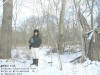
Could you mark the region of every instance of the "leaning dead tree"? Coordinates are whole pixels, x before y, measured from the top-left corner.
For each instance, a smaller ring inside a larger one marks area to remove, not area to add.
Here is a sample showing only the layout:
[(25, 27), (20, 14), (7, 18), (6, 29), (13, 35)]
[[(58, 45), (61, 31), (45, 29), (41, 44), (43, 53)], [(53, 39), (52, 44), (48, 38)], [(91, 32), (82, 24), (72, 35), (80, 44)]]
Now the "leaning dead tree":
[(81, 14), (80, 7), (77, 13), (78, 19), (80, 24), (82, 28), (82, 36), (81, 34), (82, 39), (81, 37), (82, 43), (82, 56), (80, 56), (76, 58), (75, 59), (70, 61), (70, 62), (74, 62), (80, 59), (81, 59), (81, 62), (83, 62), (86, 57), (87, 53), (86, 45), (87, 47), (86, 42), (86, 36), (85, 38), (86, 31), (87, 33), (90, 29), (86, 19), (82, 13)]
[(79, 9), (78, 13), (78, 17), (83, 30), (83, 37), (82, 35), (83, 38), (84, 43), (83, 41), (84, 50), (84, 55), (87, 59), (88, 58), (93, 61), (97, 60), (100, 61), (100, 28), (99, 30), (98, 25), (94, 25), (93, 20), (94, 20), (93, 17), (93, 4), (94, 0), (92, 1), (91, 12), (90, 10), (91, 14), (91, 25), (89, 26), (86, 19), (82, 14)]

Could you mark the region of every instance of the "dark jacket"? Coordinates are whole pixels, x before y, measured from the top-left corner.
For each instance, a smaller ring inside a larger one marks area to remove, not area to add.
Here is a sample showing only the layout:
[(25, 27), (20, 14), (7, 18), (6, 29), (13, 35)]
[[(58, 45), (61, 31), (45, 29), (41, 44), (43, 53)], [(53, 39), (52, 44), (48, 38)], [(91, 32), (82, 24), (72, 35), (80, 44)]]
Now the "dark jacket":
[(31, 50), (31, 47), (36, 48), (40, 47), (40, 46), (42, 42), (41, 38), (38, 36), (32, 36), (30, 39), (34, 38), (33, 39), (34, 42), (32, 44), (29, 39), (29, 44), (30, 44), (29, 47)]

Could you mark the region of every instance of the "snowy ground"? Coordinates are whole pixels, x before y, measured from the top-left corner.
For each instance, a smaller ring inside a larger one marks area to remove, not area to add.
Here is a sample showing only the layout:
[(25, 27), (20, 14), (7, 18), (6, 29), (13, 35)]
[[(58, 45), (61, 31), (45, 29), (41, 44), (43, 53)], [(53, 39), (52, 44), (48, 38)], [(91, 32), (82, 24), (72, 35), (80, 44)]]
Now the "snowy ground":
[[(61, 72), (59, 69), (58, 55), (55, 53), (56, 54), (52, 54), (52, 61), (53, 61), (52, 65), (50, 65), (52, 64), (47, 62), (51, 62), (51, 55), (47, 55), (47, 52), (49, 49), (45, 47), (43, 48), (41, 48), (40, 51), (40, 58), (38, 70), (37, 72), (32, 72), (34, 71), (33, 67), (34, 69), (34, 66), (30, 66), (31, 62), (32, 64), (31, 57), (31, 53), (30, 51), (25, 49), (26, 48), (18, 48), (17, 50), (13, 49), (15, 50), (12, 50), (12, 59), (10, 60), (2, 60), (1, 58), (0, 63), (1, 61), (0, 66), (3, 65), (12, 65), (11, 68), (13, 68), (12, 66), (16, 65), (15, 66), (15, 67), (21, 69), (21, 68), (25, 69), (24, 71), (26, 70), (26, 72), (19, 72), (20, 73), (13, 72), (8, 72), (12, 74), (7, 74), (9, 75), (100, 75), (100, 63), (95, 61), (93, 62), (92, 62), (89, 60), (88, 59), (85, 63), (81, 64), (73, 64), (69, 62), (71, 60), (81, 55), (80, 51), (79, 53), (67, 54), (65, 54), (61, 55), (62, 65), (63, 65), (63, 69)], [(8, 75), (6, 74), (1, 74), (4, 75)], [(28, 69), (29, 72), (27, 72)], [(1, 71), (1, 67), (0, 69)]]

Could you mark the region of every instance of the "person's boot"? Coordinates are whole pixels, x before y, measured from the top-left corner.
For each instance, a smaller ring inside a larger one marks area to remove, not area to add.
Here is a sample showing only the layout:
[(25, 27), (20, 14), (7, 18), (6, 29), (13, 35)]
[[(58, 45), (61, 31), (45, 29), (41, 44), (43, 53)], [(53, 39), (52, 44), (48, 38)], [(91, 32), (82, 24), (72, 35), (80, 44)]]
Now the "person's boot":
[(30, 65), (35, 65), (36, 63), (36, 59), (33, 59), (33, 63)]
[(36, 59), (36, 66), (38, 66), (38, 59)]

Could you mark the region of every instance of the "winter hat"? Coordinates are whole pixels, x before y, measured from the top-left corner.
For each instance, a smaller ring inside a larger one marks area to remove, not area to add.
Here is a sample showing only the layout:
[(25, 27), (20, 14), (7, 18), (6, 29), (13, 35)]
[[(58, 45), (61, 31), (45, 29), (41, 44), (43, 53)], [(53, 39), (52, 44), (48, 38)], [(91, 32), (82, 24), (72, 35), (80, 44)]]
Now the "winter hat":
[(34, 34), (35, 32), (39, 33), (39, 31), (40, 30), (36, 29), (34, 30)]

